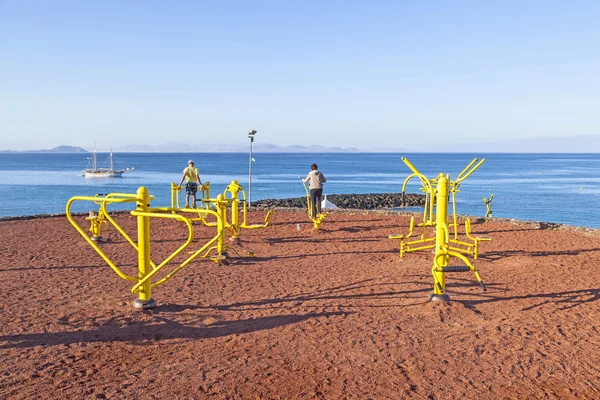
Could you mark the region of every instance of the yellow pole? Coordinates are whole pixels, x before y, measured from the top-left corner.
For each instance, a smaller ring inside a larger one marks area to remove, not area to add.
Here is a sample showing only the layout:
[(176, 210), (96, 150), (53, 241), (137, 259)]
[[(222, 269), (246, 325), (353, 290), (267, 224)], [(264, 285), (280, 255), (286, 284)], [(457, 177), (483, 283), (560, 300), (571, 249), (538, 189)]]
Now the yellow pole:
[(227, 202), (224, 198), (222, 194), (217, 195), (217, 205), (216, 203), (217, 212), (221, 218), (218, 218), (218, 231), (220, 234), (217, 244), (217, 250), (219, 256), (224, 255), (225, 251), (225, 234), (224, 232), (226, 216)]
[(228, 188), (232, 195), (232, 199), (231, 210), (232, 220), (231, 224), (233, 229), (232, 230), (232, 237), (237, 239), (239, 227), (239, 216), (238, 212), (239, 204), (239, 186), (237, 180), (233, 180), (229, 188)]
[(202, 192), (204, 197), (202, 199), (206, 209), (210, 209), (210, 182), (206, 181), (203, 186), (204, 188), (203, 192)]
[(454, 239), (458, 239), (458, 224), (457, 217), (456, 200), (456, 196), (455, 191), (452, 191), (452, 195), (453, 215), (453, 221)]
[(435, 205), (436, 197), (437, 197), (436, 192), (437, 188), (431, 187), (430, 201), (429, 206), (430, 207), (429, 212), (428, 225), (431, 226), (433, 225), (433, 214)]
[[(150, 218), (146, 215), (140, 215), (138, 218), (138, 277), (141, 282), (152, 270), (150, 262)], [(133, 303), (135, 308), (144, 309), (148, 309), (156, 307), (156, 301), (152, 298), (151, 287), (151, 279), (148, 279), (142, 286), (139, 292), (139, 298), (135, 299)], [(140, 187), (137, 192), (136, 211), (146, 213), (148, 213), (150, 206), (150, 198), (148, 189), (145, 187)]]
[(91, 225), (90, 230), (92, 234), (91, 240), (98, 242), (103, 240), (103, 236), (102, 238), (101, 234), (102, 218), (100, 214), (103, 210), (101, 208), (97, 216), (91, 217), (91, 216), (86, 219), (92, 220), (91, 221)]
[(179, 208), (179, 194), (180, 190), (176, 184), (172, 182), (171, 183), (171, 208)]
[[(447, 236), (448, 238), (448, 228), (447, 224), (448, 214), (448, 197), (449, 193), (448, 184), (448, 180), (443, 174), (439, 174), (437, 182), (436, 207), (436, 236), (435, 261), (439, 256), (442, 261), (440, 267), (447, 266), (449, 261)], [(440, 271), (435, 271), (434, 289), (430, 299), (436, 301), (447, 301), (451, 299), (445, 291), (445, 273)]]

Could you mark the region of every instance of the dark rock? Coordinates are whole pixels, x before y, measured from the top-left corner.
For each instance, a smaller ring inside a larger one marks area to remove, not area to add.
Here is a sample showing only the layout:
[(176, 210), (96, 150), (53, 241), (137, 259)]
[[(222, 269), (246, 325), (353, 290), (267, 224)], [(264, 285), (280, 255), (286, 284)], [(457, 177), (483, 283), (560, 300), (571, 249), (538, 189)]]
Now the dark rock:
[[(334, 204), (340, 208), (355, 209), (367, 209), (398, 208), (403, 206), (401, 193), (385, 193), (383, 194), (335, 194), (327, 195), (327, 200)], [(276, 199), (267, 199), (256, 201), (252, 203), (252, 207), (265, 208), (283, 207), (302, 208), (306, 207), (307, 203), (305, 196), (300, 198)], [(416, 206), (423, 206), (425, 201), (425, 196), (421, 194), (405, 194), (405, 206), (409, 207)]]

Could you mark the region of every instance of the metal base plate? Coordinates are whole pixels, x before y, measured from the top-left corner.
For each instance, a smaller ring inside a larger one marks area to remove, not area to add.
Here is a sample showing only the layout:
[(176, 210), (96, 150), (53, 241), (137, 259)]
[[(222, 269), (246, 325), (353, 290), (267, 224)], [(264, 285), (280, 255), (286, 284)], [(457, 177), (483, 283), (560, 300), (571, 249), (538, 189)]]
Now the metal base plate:
[(450, 301), (450, 297), (447, 293), (441, 294), (433, 294), (433, 293), (429, 295), (429, 300), (432, 301)]
[(138, 309), (150, 309), (154, 308), (158, 305), (157, 304), (156, 300), (152, 298), (148, 300), (141, 300), (137, 297), (133, 302), (133, 306)]
[(93, 241), (98, 242), (103, 241), (103, 237), (101, 236), (92, 236), (90, 239)]

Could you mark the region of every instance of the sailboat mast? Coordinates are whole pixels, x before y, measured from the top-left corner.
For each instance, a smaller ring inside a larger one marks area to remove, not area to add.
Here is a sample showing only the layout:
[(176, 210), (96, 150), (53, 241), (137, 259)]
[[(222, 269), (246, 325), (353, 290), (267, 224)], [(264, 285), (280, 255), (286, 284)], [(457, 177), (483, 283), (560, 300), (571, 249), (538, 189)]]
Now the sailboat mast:
[(96, 141), (94, 146), (93, 161), (93, 169), (95, 170), (97, 169), (97, 165), (96, 148)]

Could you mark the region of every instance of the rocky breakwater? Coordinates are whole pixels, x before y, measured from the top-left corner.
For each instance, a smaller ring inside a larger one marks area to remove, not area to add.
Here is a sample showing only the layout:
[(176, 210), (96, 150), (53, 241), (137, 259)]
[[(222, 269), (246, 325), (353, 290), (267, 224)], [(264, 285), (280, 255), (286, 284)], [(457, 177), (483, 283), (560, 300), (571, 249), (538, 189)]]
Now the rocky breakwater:
[[(327, 200), (342, 209), (366, 209), (364, 210), (395, 208), (402, 207), (402, 193), (380, 193), (378, 194), (335, 194), (327, 195)], [(252, 202), (252, 206), (258, 208), (273, 208), (278, 207), (301, 208), (306, 207), (307, 202), (305, 197), (298, 198), (276, 199), (267, 199)], [(404, 199), (406, 207), (417, 206), (423, 206), (425, 201), (425, 196), (421, 194), (405, 194)]]

